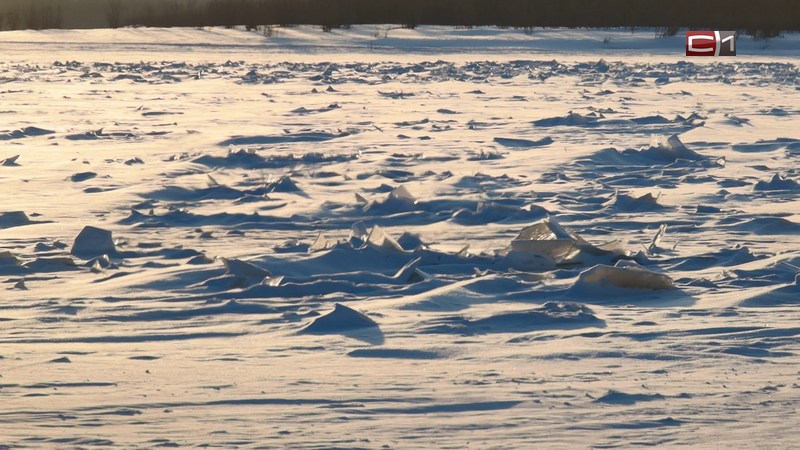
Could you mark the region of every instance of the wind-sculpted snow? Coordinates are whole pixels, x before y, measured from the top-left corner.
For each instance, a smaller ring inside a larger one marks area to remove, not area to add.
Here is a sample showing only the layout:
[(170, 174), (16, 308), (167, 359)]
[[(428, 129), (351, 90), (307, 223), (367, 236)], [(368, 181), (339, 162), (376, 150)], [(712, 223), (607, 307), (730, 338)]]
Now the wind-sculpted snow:
[[(187, 63), (171, 61), (154, 61), (135, 63), (105, 62), (55, 61), (49, 66), (9, 63), (2, 66), (5, 78), (24, 78), (31, 81), (45, 79), (52, 76), (71, 78), (78, 82), (108, 82), (158, 84), (196, 81), (207, 78), (222, 79), (241, 84), (276, 84), (302, 81), (338, 85), (350, 83), (380, 85), (397, 82), (412, 85), (416, 83), (454, 81), (478, 83), (523, 77), (533, 83), (544, 83), (552, 78), (567, 77), (581, 77), (584, 83), (590, 82), (597, 87), (607, 82), (611, 86), (636, 85), (642, 83), (654, 83), (666, 85), (689, 81), (758, 86), (765, 84), (795, 85), (800, 74), (795, 64), (774, 62), (769, 63), (753, 62), (698, 64), (690, 62), (664, 63), (632, 63), (619, 61), (587, 63), (561, 62), (553, 60), (482, 61), (462, 63), (439, 60), (410, 63), (390, 62), (368, 63), (315, 63), (281, 62), (261, 64), (247, 63)], [(412, 92), (395, 91), (391, 97), (396, 98), (413, 96)], [(594, 94), (609, 95), (614, 90), (599, 90)], [(309, 110), (296, 108), (298, 113), (309, 113)], [(338, 107), (326, 107), (317, 111), (322, 112)]]
[[(487, 448), (678, 447), (737, 447), (747, 441), (796, 448), (800, 287), (800, 194), (797, 69), (791, 58), (753, 58), (688, 62), (661, 57), (644, 58), (520, 54), (495, 58), (448, 54), (425, 56), (358, 53), (351, 57), (322, 53), (282, 61), (281, 54), (240, 55), (236, 46), (225, 47), (227, 54), (152, 49), (143, 58), (85, 50), (51, 64), (0, 61), (0, 180), (0, 440), (0, 447), (146, 447)], [(176, 30), (213, 41), (231, 30)], [(18, 32), (27, 39), (46, 39), (52, 31)], [(118, 32), (148, 38), (158, 30), (129, 29)]]

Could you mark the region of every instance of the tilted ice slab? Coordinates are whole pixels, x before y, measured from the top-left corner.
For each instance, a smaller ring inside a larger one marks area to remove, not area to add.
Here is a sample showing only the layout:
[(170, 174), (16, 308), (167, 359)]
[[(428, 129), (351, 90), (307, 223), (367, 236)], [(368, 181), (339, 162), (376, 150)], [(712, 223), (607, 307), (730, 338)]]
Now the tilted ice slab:
[(71, 252), (73, 255), (81, 257), (91, 257), (106, 254), (111, 255), (116, 254), (116, 246), (111, 232), (107, 230), (102, 229), (92, 226), (86, 226), (75, 239)]
[(44, 222), (33, 221), (29, 218), (25, 212), (21, 211), (12, 211), (10, 212), (0, 213), (0, 229), (3, 229), (28, 225), (39, 223), (43, 223)]
[(554, 266), (564, 264), (586, 263), (600, 259), (610, 260), (616, 257), (628, 256), (615, 241), (599, 246), (593, 245), (574, 233), (561, 226), (554, 218), (548, 217), (524, 228), (508, 247), (501, 252), (506, 258), (516, 263), (529, 264), (535, 266)]

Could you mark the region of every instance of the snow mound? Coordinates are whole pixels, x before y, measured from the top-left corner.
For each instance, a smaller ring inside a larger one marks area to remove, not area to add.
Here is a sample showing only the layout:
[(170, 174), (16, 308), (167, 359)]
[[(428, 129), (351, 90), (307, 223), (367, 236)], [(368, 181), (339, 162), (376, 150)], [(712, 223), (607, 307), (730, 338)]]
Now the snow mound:
[(752, 233), (763, 235), (786, 234), (796, 234), (800, 233), (800, 224), (781, 217), (756, 217), (743, 222), (731, 225), (729, 229), (734, 231)]
[(573, 290), (594, 295), (611, 292), (628, 291), (654, 291), (671, 290), (676, 288), (673, 279), (666, 275), (650, 271), (632, 262), (620, 262), (613, 266), (598, 264), (580, 273), (576, 282), (573, 286)]
[(658, 197), (648, 193), (638, 197), (620, 193), (617, 193), (614, 197), (613, 201), (608, 203), (615, 209), (622, 212), (640, 212), (661, 210), (665, 207), (658, 203)]
[(797, 305), (800, 301), (800, 272), (794, 276), (794, 281), (777, 288), (769, 290), (749, 298), (741, 302), (739, 306), (750, 307), (766, 307), (786, 305)]
[(228, 274), (234, 275), (239, 277), (248, 278), (253, 278), (261, 280), (272, 276), (270, 272), (255, 265), (247, 262), (236, 259), (221, 258), (222, 261), (226, 269)]
[(538, 140), (532, 140), (515, 138), (511, 138), (495, 137), (494, 142), (508, 148), (531, 148), (545, 146), (552, 144), (554, 142), (552, 138), (548, 137), (543, 138)]
[(30, 126), (24, 128), (4, 133), (0, 133), (0, 141), (16, 139), (20, 139), (28, 137), (32, 137), (41, 136), (54, 133), (54, 131), (40, 128), (34, 126)]
[(309, 325), (301, 331), (301, 333), (314, 334), (335, 334), (348, 331), (375, 328), (379, 328), (378, 324), (367, 316), (344, 305), (336, 303), (333, 311), (316, 319)]
[(573, 126), (588, 126), (595, 125), (600, 116), (593, 113), (587, 115), (583, 115), (578, 113), (571, 112), (565, 116), (559, 117), (554, 117), (537, 120), (533, 122), (533, 125), (537, 127)]
[(710, 167), (725, 166), (725, 158), (710, 158), (686, 147), (676, 134), (666, 139), (662, 136), (651, 136), (651, 141), (648, 147), (640, 149), (627, 149), (620, 151), (614, 148), (608, 148), (600, 150), (591, 157), (589, 162), (596, 165), (613, 166), (617, 169), (621, 166), (648, 166), (652, 168), (654, 164), (660, 165), (676, 163), (680, 161), (692, 163)]
[(605, 327), (604, 321), (597, 317), (592, 309), (582, 304), (567, 302), (556, 302), (550, 301), (536, 309), (492, 315), (487, 317), (476, 319), (469, 319), (462, 316), (447, 317), (436, 321), (425, 331), (432, 333), (481, 334), (496, 333), (522, 333), (540, 330), (565, 329), (588, 327)]
[[(417, 205), (418, 201), (403, 184), (392, 190), (385, 199), (368, 201), (363, 207), (363, 212), (376, 213), (382, 213), (386, 214), (404, 212), (415, 210)], [(357, 201), (362, 201), (363, 197), (357, 196)]]
[(297, 185), (291, 177), (287, 176), (281, 176), (278, 180), (269, 182), (266, 187), (266, 192), (270, 193), (274, 192), (289, 193), (303, 192)]
[(481, 201), (476, 206), (474, 211), (466, 208), (462, 208), (454, 212), (451, 217), (452, 222), (464, 225), (476, 225), (502, 221), (526, 221), (538, 219), (549, 215), (549, 212), (545, 209), (536, 205), (528, 205), (524, 207), (503, 205), (498, 203)]
[(220, 259), (225, 267), (226, 271), (223, 275), (211, 278), (201, 283), (205, 287), (217, 290), (226, 290), (238, 288), (247, 288), (256, 285), (262, 285), (272, 287), (278, 286), (282, 283), (284, 278), (280, 276), (275, 277), (268, 271), (251, 263), (237, 259), (221, 257)]
[(666, 398), (662, 395), (657, 393), (651, 394), (632, 394), (616, 391), (609, 391), (604, 395), (596, 400), (594, 402), (618, 405), (633, 405), (640, 402), (644, 402), (660, 400), (664, 400)]
[(673, 135), (665, 140), (660, 136), (654, 136), (651, 141), (650, 147), (640, 151), (641, 155), (655, 159), (672, 162), (680, 160), (702, 161), (708, 158), (686, 147), (677, 135)]
[(441, 354), (440, 352), (423, 350), (384, 348), (379, 348), (375, 349), (359, 349), (349, 352), (346, 356), (357, 358), (397, 359), (404, 360), (431, 360), (440, 359), (446, 356)]
[(791, 179), (786, 178), (777, 172), (768, 182), (762, 181), (757, 182), (753, 190), (760, 191), (799, 190), (800, 190), (800, 183)]
[(337, 133), (333, 133), (321, 131), (314, 132), (308, 131), (294, 133), (286, 133), (282, 135), (266, 135), (244, 136), (234, 136), (219, 143), (220, 146), (226, 147), (232, 145), (238, 146), (257, 145), (279, 144), (288, 143), (298, 143), (321, 142), (350, 136), (357, 131), (342, 131)]

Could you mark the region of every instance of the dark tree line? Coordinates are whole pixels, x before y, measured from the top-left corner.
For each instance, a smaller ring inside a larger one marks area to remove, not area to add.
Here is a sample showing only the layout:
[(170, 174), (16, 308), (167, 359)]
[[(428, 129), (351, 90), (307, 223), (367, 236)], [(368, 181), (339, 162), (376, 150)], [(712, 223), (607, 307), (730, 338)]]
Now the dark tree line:
[[(681, 27), (749, 30), (762, 33), (773, 33), (779, 30), (800, 30), (800, 0), (671, 0), (667, 1), (647, 0), (60, 0), (16, 0), (9, 6), (0, 11), (3, 29), (19, 28), (76, 27), (117, 27), (131, 25), (168, 27), (175, 26), (212, 26), (306, 24), (320, 25), (328, 29), (353, 24), (402, 24), (408, 26), (428, 24), (472, 26), (492, 25), (523, 28), (540, 27), (662, 27), (667, 29)], [(73, 16), (100, 17), (87, 25), (78, 26), (62, 22), (59, 11), (69, 8)]]
[(40, 1), (36, 2), (29, 2), (11, 7), (0, 9), (0, 30), (29, 29), (50, 29), (61, 28), (63, 25), (63, 10), (61, 5), (55, 1)]
[(800, 29), (800, 0), (672, 0), (666, 1), (634, 0), (212, 0), (198, 8), (196, 2), (185, 1), (177, 7), (181, 12), (171, 11), (169, 18), (189, 26), (265, 24), (311, 24), (335, 26), (353, 24), (378, 24), (391, 23), (413, 25), (431, 24), (444, 25), (494, 25), (514, 27), (640, 27), (648, 26), (677, 27), (712, 27), (718, 29)]

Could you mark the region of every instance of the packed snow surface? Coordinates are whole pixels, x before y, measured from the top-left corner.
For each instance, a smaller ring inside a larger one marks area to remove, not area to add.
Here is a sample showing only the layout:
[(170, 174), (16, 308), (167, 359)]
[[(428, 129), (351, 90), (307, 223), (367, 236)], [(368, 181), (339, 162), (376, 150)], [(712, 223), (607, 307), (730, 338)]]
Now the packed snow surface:
[(0, 447), (433, 448), (731, 447), (798, 447), (800, 392), (800, 101), (797, 35), (761, 42), (740, 38), (738, 58), (685, 59), (682, 37), (655, 39), (652, 32), (478, 29), (358, 27), (326, 33), (310, 27), (278, 28), (271, 38), (239, 30), (139, 29), (0, 33), (0, 382)]

